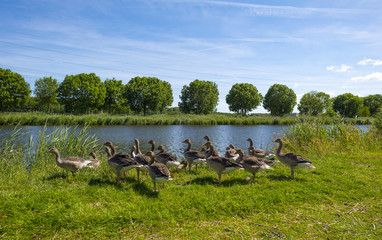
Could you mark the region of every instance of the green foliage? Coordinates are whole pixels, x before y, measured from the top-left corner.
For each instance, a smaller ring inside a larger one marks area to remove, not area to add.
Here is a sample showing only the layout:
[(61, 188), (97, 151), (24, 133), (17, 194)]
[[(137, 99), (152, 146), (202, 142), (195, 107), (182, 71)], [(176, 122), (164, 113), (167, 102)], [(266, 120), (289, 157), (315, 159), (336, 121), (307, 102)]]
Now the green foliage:
[(377, 113), (376, 113), (375, 117), (374, 126), (380, 131), (382, 131), (382, 109), (381, 107)]
[(57, 80), (52, 78), (53, 77), (45, 77), (35, 81), (35, 86), (34, 93), (40, 105), (44, 106), (47, 110), (49, 113), (50, 111), (50, 106), (53, 104), (57, 103), (57, 91), (59, 84), (58, 86)]
[(371, 115), (373, 116), (377, 113), (380, 108), (382, 108), (382, 95), (380, 94), (376, 94), (374, 95), (369, 95), (363, 98), (364, 100), (363, 105), (364, 103), (364, 106), (368, 107)]
[(122, 80), (117, 80), (114, 78), (112, 79), (106, 79), (104, 83), (105, 85), (106, 93), (104, 105), (104, 109), (105, 109), (110, 113), (117, 113), (124, 112), (123, 110), (127, 108), (127, 104), (125, 99), (123, 95), (124, 90), (124, 86), (122, 82)]
[(297, 102), (296, 101), (297, 97), (293, 90), (289, 88), (285, 85), (277, 84), (273, 84), (269, 89), (263, 100), (263, 107), (271, 113), (271, 115), (277, 116), (281, 116), (292, 113), (293, 109)]
[(233, 112), (241, 113), (244, 117), (247, 113), (247, 112), (251, 111), (255, 109), (260, 105), (263, 98), (261, 94), (258, 91), (256, 87), (251, 84), (247, 83), (237, 83), (239, 84), (234, 84), (226, 97), (226, 102), (229, 106), (230, 111), (235, 111)]
[(100, 110), (104, 104), (106, 91), (105, 86), (101, 81), (100, 78), (93, 73), (87, 74), (84, 73), (80, 74), (68, 76), (68, 74), (60, 85), (58, 89), (58, 98), (59, 102), (65, 106), (65, 112), (72, 112), (83, 113)]
[(299, 103), (297, 108), (300, 112), (300, 113), (309, 115), (316, 116), (322, 113), (329, 108), (330, 104), (331, 104), (329, 95), (323, 92), (311, 91), (311, 92), (304, 94)]
[(184, 85), (182, 89), (180, 98), (181, 102), (177, 103), (180, 109), (183, 113), (208, 114), (214, 111), (216, 107), (218, 102), (218, 98), (219, 94), (217, 84), (211, 81), (203, 81), (196, 79), (188, 85)]
[(171, 86), (171, 84), (165, 81), (162, 81), (161, 89), (160, 93), (161, 93), (159, 108), (160, 113), (164, 113), (163, 112), (166, 108), (167, 107), (172, 105), (173, 101), (173, 92)]
[(160, 108), (161, 112), (167, 105), (172, 103), (171, 97), (169, 97), (168, 91), (171, 91), (171, 96), (172, 94), (171, 86), (170, 84), (155, 77), (140, 77), (136, 76), (138, 77), (133, 78), (126, 84), (125, 88), (124, 95), (127, 100), (130, 107), (134, 112), (138, 113), (143, 112), (145, 116), (149, 110), (150, 111), (157, 112)]
[(22, 108), (27, 104), (31, 90), (29, 85), (19, 73), (15, 73), (8, 69), (4, 69), (0, 68), (0, 107), (1, 111), (11, 111), (18, 110)]
[(355, 117), (363, 107), (363, 99), (350, 93), (346, 93), (336, 97), (333, 102), (333, 108), (336, 112), (345, 117)]

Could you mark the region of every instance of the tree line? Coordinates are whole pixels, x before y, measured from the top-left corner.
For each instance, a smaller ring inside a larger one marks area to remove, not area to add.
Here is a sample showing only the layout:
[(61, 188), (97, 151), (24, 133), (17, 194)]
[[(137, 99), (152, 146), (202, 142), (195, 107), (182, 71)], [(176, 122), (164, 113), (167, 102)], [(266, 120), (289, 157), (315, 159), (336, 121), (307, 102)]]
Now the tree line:
[[(0, 105), (1, 111), (41, 111), (63, 113), (88, 113), (106, 111), (110, 113), (133, 113), (138, 114), (161, 113), (173, 104), (173, 92), (170, 83), (154, 77), (134, 77), (127, 84), (123, 84), (122, 80), (106, 79), (103, 83), (100, 78), (93, 73), (87, 74), (67, 75), (61, 83), (51, 77), (41, 78), (35, 81), (33, 96), (29, 85), (21, 75), (10, 70), (0, 68)], [(261, 105), (272, 115), (279, 116), (291, 114), (297, 103), (297, 97), (293, 90), (282, 84), (274, 84), (268, 90), (264, 97), (253, 84), (245, 83), (237, 83), (232, 86), (225, 99), (230, 111), (246, 115)], [(297, 107), (301, 114), (317, 116), (323, 114), (331, 116), (340, 115), (345, 117), (366, 116), (373, 116), (382, 108), (382, 95), (378, 94), (360, 97), (347, 92), (332, 99), (327, 93), (312, 91), (303, 95)], [(181, 91), (180, 100), (178, 104), (179, 111), (184, 113), (207, 114), (214, 112), (218, 103), (219, 93), (217, 83), (210, 81), (204, 81), (196, 79), (188, 85), (184, 85)]]

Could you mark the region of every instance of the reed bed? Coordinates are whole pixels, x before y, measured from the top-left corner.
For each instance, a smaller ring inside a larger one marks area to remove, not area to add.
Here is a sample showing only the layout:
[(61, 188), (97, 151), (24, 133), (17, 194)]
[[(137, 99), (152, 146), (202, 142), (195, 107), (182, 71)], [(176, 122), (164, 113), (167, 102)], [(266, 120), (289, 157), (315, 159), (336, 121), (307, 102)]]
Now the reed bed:
[(234, 114), (219, 114), (219, 113), (207, 115), (179, 114), (170, 114), (142, 116), (136, 115), (121, 115), (99, 114), (74, 115), (64, 114), (50, 114), (35, 112), (31, 113), (0, 113), (0, 125), (51, 125), (55, 126), (64, 125), (101, 125), (290, 125), (305, 122), (310, 122), (320, 118), (321, 123), (330, 124), (341, 122), (350, 124), (367, 125), (373, 122), (373, 118), (348, 118), (310, 117), (303, 116), (301, 117), (275, 117), (268, 115), (257, 115), (244, 117)]
[[(382, 201), (381, 187), (382, 164), (381, 133), (372, 128), (368, 131), (362, 132), (352, 126), (340, 123), (334, 126), (316, 123), (303, 122), (290, 127), (283, 138), (286, 142), (286, 151), (293, 151), (313, 160), (316, 171), (296, 170), (295, 180), (290, 180), (290, 169), (280, 164), (274, 166), (274, 170), (257, 174), (254, 185), (245, 180), (250, 175), (244, 171), (238, 171), (222, 176), (222, 185), (216, 186), (213, 181), (218, 179), (215, 173), (206, 167), (200, 167), (197, 171), (171, 170), (174, 180), (166, 184), (166, 189), (153, 193), (150, 177), (142, 176), (143, 182), (137, 182), (135, 170), (128, 173), (127, 181), (115, 187), (116, 176), (109, 166), (96, 136), (87, 134), (88, 126), (81, 130), (75, 128), (59, 127), (50, 133), (43, 129), (36, 139), (21, 134), (17, 127), (9, 138), (0, 141), (0, 236), (4, 239), (56, 238), (61, 239), (150, 239), (154, 238), (175, 239), (281, 239), (378, 239), (382, 234)], [(54, 156), (45, 152), (54, 145), (59, 149), (63, 157), (71, 155), (85, 156), (91, 151), (96, 151), (101, 163), (98, 169), (82, 169), (74, 177), (55, 166)]]

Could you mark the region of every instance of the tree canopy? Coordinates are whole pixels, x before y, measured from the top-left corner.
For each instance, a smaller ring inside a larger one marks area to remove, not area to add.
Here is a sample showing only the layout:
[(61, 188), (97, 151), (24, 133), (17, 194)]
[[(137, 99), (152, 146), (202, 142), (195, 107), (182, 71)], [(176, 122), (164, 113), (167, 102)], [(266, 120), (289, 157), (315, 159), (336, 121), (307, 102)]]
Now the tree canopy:
[(296, 95), (293, 90), (289, 88), (285, 85), (277, 84), (273, 84), (269, 89), (264, 98), (263, 103), (263, 107), (271, 113), (271, 115), (278, 116), (283, 116), (283, 115), (292, 113), (293, 109), (296, 104), (296, 99), (297, 99)]
[(377, 94), (373, 95), (369, 95), (365, 97), (364, 98), (364, 106), (369, 108), (369, 111), (372, 116), (375, 116), (378, 112), (378, 110), (382, 108), (382, 95), (380, 94)]
[(121, 80), (117, 80), (115, 78), (111, 79), (106, 79), (104, 83), (106, 91), (104, 105), (104, 109), (108, 111), (109, 113), (118, 112), (123, 109), (127, 105), (123, 95), (124, 89), (124, 85)]
[(180, 97), (181, 102), (178, 103), (180, 110), (185, 113), (190, 113), (192, 112), (198, 114), (207, 114), (213, 112), (216, 107), (218, 102), (218, 98), (219, 94), (217, 84), (213, 82), (209, 81), (203, 81), (196, 79), (188, 85), (183, 86)]
[(13, 111), (19, 109), (23, 107), (27, 104), (31, 91), (29, 85), (19, 73), (15, 73), (8, 69), (4, 69), (0, 68), (0, 105), (1, 111)]
[(64, 80), (60, 85), (58, 89), (58, 98), (59, 102), (65, 106), (65, 112), (79, 112), (81, 113), (99, 110), (101, 109), (103, 105), (105, 100), (106, 90), (105, 85), (101, 82), (100, 78), (93, 73), (87, 74), (82, 72), (81, 74), (66, 76)]
[(36, 97), (39, 104), (39, 105), (43, 106), (48, 109), (47, 110), (49, 113), (51, 104), (57, 103), (57, 90), (59, 86), (57, 80), (52, 78), (53, 77), (45, 77), (35, 81), (35, 86), (34, 93)]
[(247, 83), (238, 83), (233, 85), (228, 94), (226, 97), (226, 102), (229, 106), (229, 110), (234, 112), (241, 113), (244, 117), (247, 113), (247, 112), (251, 111), (255, 109), (260, 105), (263, 98), (262, 96), (254, 85)]
[(345, 93), (334, 98), (333, 104), (333, 108), (336, 112), (345, 117), (355, 117), (363, 107), (363, 99), (350, 93)]
[(127, 100), (130, 107), (134, 112), (139, 113), (143, 111), (145, 116), (149, 110), (154, 112), (164, 108), (172, 104), (171, 98), (168, 98), (168, 93), (165, 91), (171, 91), (172, 96), (172, 90), (170, 84), (159, 79), (155, 77), (140, 77), (136, 76), (138, 77), (133, 78), (126, 84), (125, 89), (124, 95)]
[(330, 96), (327, 94), (322, 92), (312, 91), (311, 92), (304, 94), (300, 100), (300, 101), (297, 108), (301, 112), (299, 113), (306, 114), (316, 116), (324, 112), (324, 110), (328, 109), (330, 105)]

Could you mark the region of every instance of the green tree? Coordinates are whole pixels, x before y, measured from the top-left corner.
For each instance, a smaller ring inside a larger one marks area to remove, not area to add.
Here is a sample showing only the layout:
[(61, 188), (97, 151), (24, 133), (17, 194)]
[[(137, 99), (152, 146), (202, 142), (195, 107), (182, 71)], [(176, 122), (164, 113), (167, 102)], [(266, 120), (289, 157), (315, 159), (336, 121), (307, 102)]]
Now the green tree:
[(143, 113), (145, 116), (149, 110), (155, 112), (166, 107), (169, 102), (168, 97), (168, 93), (165, 93), (165, 91), (171, 91), (172, 96), (172, 91), (171, 87), (168, 83), (161, 80), (155, 77), (135, 77), (130, 80), (126, 85), (124, 95), (130, 107), (134, 112), (139, 113), (143, 111)]
[(369, 95), (363, 98), (364, 100), (364, 106), (368, 107), (371, 115), (373, 116), (377, 113), (380, 108), (382, 108), (382, 95), (380, 94), (376, 94), (374, 95)]
[(105, 97), (104, 108), (110, 113), (115, 112), (119, 112), (126, 106), (124, 106), (126, 101), (125, 100), (123, 95), (124, 91), (124, 85), (121, 80), (117, 80), (114, 78), (112, 79), (106, 79), (104, 83), (105, 85), (106, 93)]
[(316, 116), (322, 113), (330, 107), (330, 103), (331, 103), (329, 94), (323, 93), (324, 92), (311, 91), (311, 92), (304, 94), (300, 101), (300, 102), (297, 107), (300, 112), (300, 113), (305, 114)]
[(189, 86), (185, 85), (183, 87), (180, 97), (181, 102), (177, 103), (180, 109), (183, 113), (189, 113), (193, 112), (197, 114), (207, 114), (213, 112), (217, 105), (218, 101), (219, 92), (216, 83), (209, 81), (202, 81), (197, 79), (191, 82)]
[(104, 103), (106, 92), (105, 85), (101, 82), (100, 78), (93, 73), (87, 74), (83, 73), (81, 74), (66, 76), (64, 80), (60, 85), (58, 89), (58, 99), (60, 103), (64, 105), (66, 112), (74, 112), (83, 113), (87, 112), (94, 111), (101, 109)]
[(50, 112), (50, 108), (51, 104), (53, 104), (57, 103), (57, 91), (59, 84), (58, 86), (57, 80), (52, 78), (53, 77), (45, 77), (35, 81), (35, 86), (34, 93), (40, 106), (47, 108), (47, 111)]
[(27, 104), (31, 91), (30, 86), (19, 73), (15, 73), (8, 69), (4, 69), (0, 68), (0, 103), (1, 111), (12, 111), (17, 110), (23, 108)]
[(363, 99), (350, 93), (345, 93), (334, 98), (333, 105), (333, 109), (342, 116), (347, 117), (355, 117), (361, 110), (363, 106)]
[(161, 100), (159, 106), (159, 110), (161, 114), (162, 114), (165, 108), (172, 105), (173, 101), (173, 92), (171, 86), (171, 84), (165, 81), (162, 81), (161, 90)]
[(263, 103), (263, 107), (271, 113), (271, 115), (278, 116), (283, 116), (283, 115), (292, 113), (293, 109), (296, 104), (296, 99), (297, 99), (296, 95), (293, 90), (289, 88), (285, 85), (277, 84), (273, 84), (269, 89), (264, 98)]
[(257, 108), (260, 105), (263, 98), (262, 96), (254, 85), (247, 83), (238, 83), (233, 85), (228, 94), (226, 97), (226, 102), (229, 106), (229, 110), (234, 112), (241, 113), (243, 117), (244, 116), (250, 111)]

